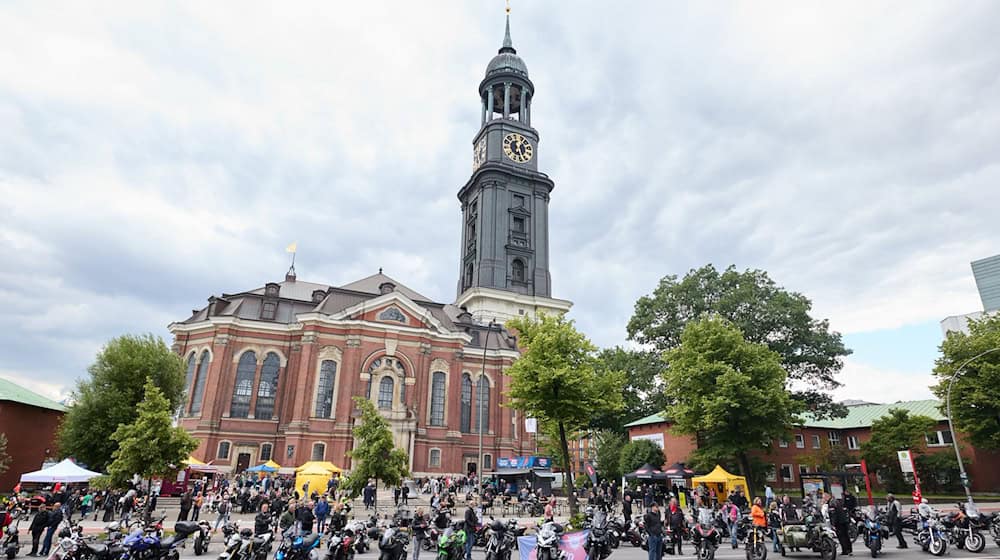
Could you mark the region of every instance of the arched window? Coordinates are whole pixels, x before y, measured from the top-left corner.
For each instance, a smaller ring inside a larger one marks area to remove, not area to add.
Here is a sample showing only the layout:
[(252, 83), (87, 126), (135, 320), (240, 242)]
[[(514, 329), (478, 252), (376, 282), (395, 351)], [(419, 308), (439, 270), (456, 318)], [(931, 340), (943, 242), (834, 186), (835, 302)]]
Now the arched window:
[(476, 390), (477, 394), (476, 403), (476, 408), (474, 420), (474, 433), (480, 433), (480, 421), (482, 421), (482, 432), (488, 432), (489, 428), (489, 406), (490, 392), (489, 381), (484, 374), (478, 378)]
[(432, 376), (431, 406), (430, 415), (430, 425), (435, 426), (444, 426), (445, 394), (446, 374), (442, 372), (434, 372)]
[(331, 360), (324, 360), (321, 364), (317, 386), (315, 416), (322, 418), (331, 418), (333, 410), (333, 396), (337, 363)]
[(256, 371), (256, 354), (252, 351), (247, 351), (240, 358), (237, 368), (235, 379), (234, 388), (230, 411), (230, 417), (235, 418), (247, 418), (250, 410), (250, 405), (254, 379)]
[(190, 415), (200, 415), (202, 407), (202, 403), (210, 359), (210, 354), (206, 349), (201, 355), (197, 373), (194, 383), (194, 387), (190, 407)]
[(392, 403), (394, 387), (394, 382), (391, 376), (384, 376), (381, 380), (379, 385), (378, 402), (378, 409), (388, 410), (392, 408)]
[[(372, 361), (368, 369), (369, 376), (367, 390), (367, 398), (371, 399), (373, 384), (386, 374), (390, 375), (394, 380), (398, 380), (401, 384), (400, 389), (399, 402), (405, 403), (406, 390), (405, 387), (406, 367), (400, 359), (386, 356), (383, 356)], [(393, 399), (391, 395), (388, 399), (388, 405), (383, 407), (382, 385), (380, 385), (378, 398), (379, 408), (387, 409), (391, 408), (391, 404)]]
[(518, 282), (525, 282), (525, 267), (523, 262), (519, 259), (514, 259), (512, 262), (512, 280)]
[(260, 452), (260, 461), (264, 462), (268, 461), (272, 459), (273, 449), (273, 445), (270, 443), (265, 443), (261, 445)]
[(472, 394), (472, 383), (469, 374), (465, 373), (462, 377), (461, 394), (461, 400), (460, 431), (468, 434), (471, 430)]
[(323, 461), (325, 458), (325, 444), (321, 443), (313, 443), (312, 450), (311, 461)]
[[(196, 364), (196, 355), (193, 351), (189, 357), (187, 364), (185, 386), (185, 393), (186, 397), (190, 398), (192, 390), (192, 386)], [(183, 403), (178, 411), (178, 415), (182, 415), (184, 411)]]
[(274, 410), (280, 365), (280, 358), (275, 352), (269, 352), (266, 356), (261, 369), (261, 378), (258, 386), (257, 399), (254, 415), (256, 419), (263, 419), (267, 420), (272, 418)]

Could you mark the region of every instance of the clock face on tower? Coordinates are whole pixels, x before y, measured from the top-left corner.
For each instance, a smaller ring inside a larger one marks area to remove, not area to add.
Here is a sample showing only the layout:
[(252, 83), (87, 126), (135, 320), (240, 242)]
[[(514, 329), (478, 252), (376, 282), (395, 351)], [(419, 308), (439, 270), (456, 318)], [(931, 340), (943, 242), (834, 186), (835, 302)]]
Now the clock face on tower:
[(486, 162), (486, 138), (484, 137), (478, 142), (474, 148), (474, 153), (473, 170), (478, 169), (482, 164)]
[(510, 133), (503, 138), (503, 150), (506, 156), (513, 161), (520, 163), (525, 163), (531, 160), (533, 153), (533, 148), (529, 140), (522, 135), (517, 133)]

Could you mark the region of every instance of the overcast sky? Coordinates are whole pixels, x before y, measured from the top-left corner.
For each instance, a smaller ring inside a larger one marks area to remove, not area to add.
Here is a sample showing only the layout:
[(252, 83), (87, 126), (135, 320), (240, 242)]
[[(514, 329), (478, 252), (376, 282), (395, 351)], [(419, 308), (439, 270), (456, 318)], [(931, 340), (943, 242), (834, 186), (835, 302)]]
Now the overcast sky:
[[(340, 285), (384, 269), (388, 275), (441, 302), (455, 299), (460, 231), (457, 190), (469, 177), (480, 112), (476, 89), (503, 36), (503, 1), (409, 2), (45, 2), (29, 0), (0, 3), (0, 374), (55, 397), (66, 393), (108, 338), (124, 333), (152, 332), (168, 338), (167, 323), (185, 318), (211, 295), (246, 290), (284, 277), (287, 244), (297, 240), (299, 279)], [(600, 346), (620, 345), (636, 298), (653, 290), (659, 278), (708, 264), (766, 269), (777, 282), (812, 298), (816, 317), (828, 318), (853, 349), (837, 395), (883, 401), (925, 397), (943, 317), (982, 309), (968, 262), (1000, 252), (1000, 2), (606, 2), (514, 0), (511, 37), (537, 88), (531, 121), (539, 131), (538, 164), (557, 183), (550, 206), (553, 296), (575, 301), (572, 318)]]

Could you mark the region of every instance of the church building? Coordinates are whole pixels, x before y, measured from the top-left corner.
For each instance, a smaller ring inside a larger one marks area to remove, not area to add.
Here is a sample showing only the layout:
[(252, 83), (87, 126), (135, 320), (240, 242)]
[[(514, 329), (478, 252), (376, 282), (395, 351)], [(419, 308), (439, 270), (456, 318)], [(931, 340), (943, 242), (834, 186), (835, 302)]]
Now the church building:
[(506, 320), (523, 314), (568, 312), (572, 302), (552, 298), (549, 265), (548, 207), (554, 182), (538, 169), (538, 133), (530, 124), (535, 90), (525, 64), (511, 44), (509, 16), (501, 49), (488, 65), (478, 89), (482, 123), (473, 140), (473, 173), (458, 193), (461, 210), (461, 234), (456, 302), (438, 303), (380, 272), (342, 286), (301, 281), (292, 267), (282, 280), (255, 289), (209, 297), (207, 306), (170, 325), (175, 348), (186, 364), (187, 399), (180, 412), (179, 423), (201, 442), (194, 457), (234, 472), (268, 459), (290, 467), (311, 460), (326, 460), (350, 470), (346, 452), (353, 448), (352, 429), (358, 413), (351, 398), (369, 398), (391, 426), (396, 445), (408, 452), (413, 476), (492, 471), (497, 458), (531, 453), (534, 444), (522, 433), (523, 419), (500, 403), (508, 383), (503, 373), (519, 355), (515, 337), (501, 326)]

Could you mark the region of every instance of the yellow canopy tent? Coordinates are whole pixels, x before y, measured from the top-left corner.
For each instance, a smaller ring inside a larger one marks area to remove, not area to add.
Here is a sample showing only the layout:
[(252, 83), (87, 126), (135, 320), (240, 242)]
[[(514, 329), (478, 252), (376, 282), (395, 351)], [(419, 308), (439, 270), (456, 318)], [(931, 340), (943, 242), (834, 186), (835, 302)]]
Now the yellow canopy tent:
[(340, 473), (343, 471), (339, 467), (328, 461), (309, 461), (300, 466), (295, 469), (297, 472), (316, 467), (323, 469), (332, 473)]
[(276, 470), (281, 468), (281, 465), (272, 460), (269, 460), (263, 464), (267, 465), (266, 466), (276, 469)]
[(206, 463), (205, 463), (190, 456), (185, 460), (182, 462), (188, 465), (206, 465)]
[(747, 485), (745, 477), (729, 473), (718, 464), (711, 473), (701, 476), (696, 476), (691, 479), (693, 485), (697, 486), (704, 483), (707, 487), (715, 489), (720, 502), (726, 497), (731, 490), (741, 489), (746, 496), (747, 494)]
[[(296, 472), (295, 488), (304, 498), (315, 491), (321, 494), (326, 492), (328, 482), (333, 475), (333, 472), (319, 465), (314, 465), (302, 468)], [(308, 490), (305, 489), (308, 483)]]

